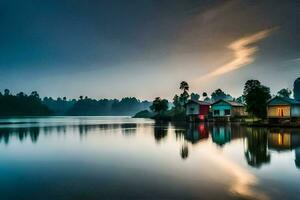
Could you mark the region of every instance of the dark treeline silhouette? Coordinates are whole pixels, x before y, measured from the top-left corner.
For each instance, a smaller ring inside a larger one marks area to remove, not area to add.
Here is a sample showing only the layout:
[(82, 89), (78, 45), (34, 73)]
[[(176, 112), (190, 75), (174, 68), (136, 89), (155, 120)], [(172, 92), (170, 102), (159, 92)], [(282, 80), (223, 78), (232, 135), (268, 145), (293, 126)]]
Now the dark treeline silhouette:
[(114, 116), (121, 115), (127, 115), (131, 116), (138, 112), (138, 111), (148, 109), (151, 104), (150, 102), (146, 101), (141, 101), (137, 99), (134, 97), (127, 97), (120, 99), (122, 100), (112, 99), (114, 100), (108, 99), (101, 99), (99, 100), (91, 99), (87, 97), (83, 99), (82, 97), (77, 101), (73, 102), (74, 104), (67, 110), (66, 114), (69, 115), (99, 115), (106, 116), (110, 115)]
[(76, 102), (76, 100), (75, 99), (69, 100), (68, 101), (66, 97), (60, 98), (60, 97), (56, 99), (56, 100), (51, 97), (45, 97), (42, 102), (43, 102), (43, 104), (47, 106), (53, 113), (53, 114), (58, 115), (66, 115), (69, 110), (73, 107)]
[(26, 95), (25, 93), (21, 92), (15, 95), (12, 95), (8, 89), (4, 89), (4, 94), (0, 93), (0, 116), (11, 116), (32, 115), (37, 115), (35, 116), (44, 115), (50, 115), (51, 113), (50, 109), (42, 103), (42, 101), (39, 96), (39, 94), (35, 91), (30, 94), (31, 95)]
[(66, 97), (54, 99), (51, 97), (40, 98), (39, 94), (35, 91), (28, 95), (22, 92), (15, 95), (11, 94), (9, 90), (6, 88), (3, 94), (0, 91), (0, 116), (31, 116), (54, 115), (75, 115), (108, 116), (113, 116), (132, 115), (141, 110), (149, 109), (151, 103), (147, 101), (141, 101), (133, 97), (125, 97), (120, 100), (116, 99), (102, 99), (98, 100), (80, 96), (78, 100), (75, 99), (69, 100)]

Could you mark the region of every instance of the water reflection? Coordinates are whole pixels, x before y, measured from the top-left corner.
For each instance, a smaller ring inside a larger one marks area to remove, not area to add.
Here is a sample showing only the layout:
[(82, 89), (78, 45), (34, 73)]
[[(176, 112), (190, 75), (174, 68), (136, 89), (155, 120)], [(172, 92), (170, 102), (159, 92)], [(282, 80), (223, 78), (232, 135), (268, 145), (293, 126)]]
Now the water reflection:
[(124, 124), (121, 124), (121, 127), (120, 127), (122, 131), (123, 135), (127, 136), (136, 134), (137, 124), (133, 123), (128, 123)]
[(189, 152), (188, 145), (184, 144), (181, 149), (180, 154), (182, 159), (187, 159)]
[(212, 141), (220, 146), (222, 146), (227, 143), (230, 142), (231, 138), (231, 126), (227, 125), (219, 126), (221, 125), (217, 125), (212, 127)]
[(269, 150), (270, 149), (278, 151), (286, 151), (291, 150), (300, 146), (300, 135), (298, 130), (292, 129), (271, 129), (268, 135)]
[(219, 124), (189, 123), (185, 124), (157, 122), (153, 124), (127, 123), (121, 124), (89, 124), (69, 125), (47, 126), (38, 127), (36, 123), (33, 127), (16, 127), (12, 128), (4, 127), (0, 128), (0, 143), (7, 145), (10, 143), (11, 139), (18, 140), (21, 142), (29, 138), (32, 143), (37, 143), (39, 139), (39, 134), (49, 135), (54, 133), (57, 134), (65, 134), (68, 132), (78, 133), (80, 138), (91, 133), (104, 133), (112, 134), (121, 132), (123, 136), (135, 136), (138, 130), (152, 130), (153, 136), (156, 142), (160, 142), (168, 137), (168, 135), (175, 137), (177, 142), (181, 143), (179, 151), (180, 153), (180, 157), (185, 160), (190, 156), (189, 144), (193, 145), (202, 143), (200, 142), (210, 141), (218, 147), (224, 148), (225, 144), (229, 144), (235, 140), (242, 140), (244, 145), (243, 152), (246, 161), (248, 165), (255, 168), (259, 168), (264, 165), (271, 163), (271, 155), (270, 151), (280, 152), (283, 151), (295, 151), (295, 167), (300, 168), (300, 129), (278, 129), (256, 128), (252, 128), (241, 126), (238, 124)]
[(159, 142), (164, 138), (167, 136), (168, 132), (168, 123), (158, 122), (156, 122), (154, 126), (154, 137), (157, 142)]
[(33, 143), (36, 143), (38, 140), (40, 129), (39, 127), (32, 127), (30, 128), (15, 128), (17, 129), (6, 128), (0, 129), (0, 143), (3, 142), (7, 145), (8, 143), (9, 145), (10, 139), (11, 137), (15, 137), (19, 139), (20, 143), (29, 137)]
[(198, 124), (190, 123), (187, 125), (187, 129), (185, 133), (185, 139), (193, 144), (194, 144), (202, 140), (208, 139), (209, 135), (209, 131), (207, 127), (203, 124)]
[[(298, 191), (300, 176), (300, 129), (274, 129), (245, 127), (238, 124), (184, 123), (139, 122), (133, 119), (126, 119), (125, 122), (113, 120), (102, 120), (100, 124), (95, 118), (79, 120), (74, 123), (74, 118), (69, 118), (68, 124), (66, 119), (56, 123), (54, 118), (50, 124), (45, 120), (41, 123), (19, 123), (0, 126), (0, 171), (1, 175), (0, 186), (1, 197), (5, 194), (4, 199), (23, 199), (10, 196), (17, 187), (24, 199), (43, 199), (42, 195), (65, 194), (65, 187), (71, 188), (67, 191), (75, 196), (77, 192), (87, 194), (94, 195), (94, 199), (101, 198), (103, 194), (107, 197), (122, 197), (143, 199), (145, 194), (151, 194), (150, 198), (159, 198), (161, 193), (168, 199), (180, 198), (195, 199), (203, 198), (208, 199), (268, 199), (296, 199), (294, 194)], [(42, 196), (32, 196), (33, 192)], [(289, 181), (294, 182), (290, 188)], [(101, 188), (93, 189), (101, 184)], [(140, 187), (143, 191), (135, 190)], [(26, 193), (29, 187), (31, 192)], [(24, 181), (20, 181), (20, 175)]]
[(300, 148), (297, 148), (295, 151), (295, 164), (298, 169), (300, 169)]
[(245, 153), (245, 156), (247, 161), (250, 166), (259, 168), (260, 167), (264, 164), (270, 163), (271, 157), (269, 151), (268, 153), (267, 140), (268, 142), (267, 135), (268, 133), (266, 129), (262, 128), (256, 129), (258, 128), (247, 128), (247, 136), (246, 134), (247, 141), (247, 145)]

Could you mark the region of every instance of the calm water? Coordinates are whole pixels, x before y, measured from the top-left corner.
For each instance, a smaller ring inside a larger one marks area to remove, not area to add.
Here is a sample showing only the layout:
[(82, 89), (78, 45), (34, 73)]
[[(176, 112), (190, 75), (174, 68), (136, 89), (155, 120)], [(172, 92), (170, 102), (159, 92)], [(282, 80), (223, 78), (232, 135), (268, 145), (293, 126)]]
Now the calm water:
[(279, 129), (249, 128), (237, 125), (171, 124), (157, 124), (150, 120), (138, 119), (133, 119), (126, 117), (53, 117), (49, 118), (26, 118), (0, 119), (0, 199), (104, 199), (108, 198), (119, 199), (228, 199), (299, 199), (300, 193), (300, 130), (294, 129)]

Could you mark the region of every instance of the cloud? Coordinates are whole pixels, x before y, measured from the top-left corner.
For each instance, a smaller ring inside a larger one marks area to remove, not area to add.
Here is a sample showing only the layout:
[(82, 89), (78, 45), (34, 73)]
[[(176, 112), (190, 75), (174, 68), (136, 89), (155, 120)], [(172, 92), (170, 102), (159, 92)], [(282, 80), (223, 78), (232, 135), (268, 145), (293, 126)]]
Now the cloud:
[(227, 63), (219, 67), (213, 71), (207, 74), (200, 78), (200, 79), (205, 78), (207, 78), (221, 75), (238, 69), (248, 65), (249, 64), (255, 61), (255, 54), (258, 50), (258, 47), (252, 45), (260, 41), (269, 36), (274, 29), (265, 29), (254, 34), (244, 37), (238, 39), (229, 44), (227, 48), (233, 51), (233, 59)]

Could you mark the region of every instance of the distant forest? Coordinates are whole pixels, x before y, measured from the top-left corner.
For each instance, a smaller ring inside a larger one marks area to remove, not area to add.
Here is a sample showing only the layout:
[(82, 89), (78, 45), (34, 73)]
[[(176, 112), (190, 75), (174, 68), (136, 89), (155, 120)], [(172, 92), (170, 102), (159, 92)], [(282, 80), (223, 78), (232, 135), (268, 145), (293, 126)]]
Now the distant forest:
[(2, 95), (0, 91), (0, 116), (24, 116), (59, 115), (75, 115), (92, 116), (96, 115), (109, 116), (122, 116), (126, 115), (131, 116), (139, 111), (148, 109), (152, 102), (145, 101), (141, 101), (133, 97), (125, 97), (120, 100), (116, 99), (103, 99), (97, 100), (86, 97), (80, 96), (78, 100), (75, 99), (69, 100), (66, 97), (54, 99), (50, 97), (40, 98), (39, 94), (35, 91), (28, 95), (22, 92), (15, 95), (11, 94), (7, 88)]

